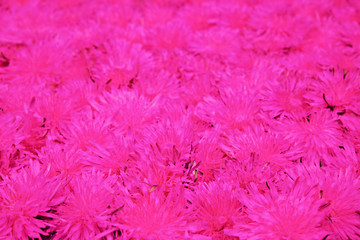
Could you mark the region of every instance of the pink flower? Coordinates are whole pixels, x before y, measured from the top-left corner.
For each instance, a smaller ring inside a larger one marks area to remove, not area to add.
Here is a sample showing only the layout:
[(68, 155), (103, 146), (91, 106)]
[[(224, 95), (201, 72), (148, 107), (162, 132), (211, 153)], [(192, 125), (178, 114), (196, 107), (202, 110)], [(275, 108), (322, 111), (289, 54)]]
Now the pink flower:
[(70, 82), (63, 86), (61, 90), (61, 95), (60, 99), (70, 99), (67, 101), (69, 101), (68, 105), (70, 105), (73, 111), (73, 115), (72, 117), (76, 117), (74, 115), (77, 115), (83, 111), (87, 111), (90, 105), (90, 102), (95, 98), (101, 93), (103, 89), (101, 89), (93, 83), (90, 79), (87, 81), (83, 81), (83, 79), (77, 79), (71, 82)]
[(281, 64), (282, 68), (286, 68), (289, 71), (294, 73), (301, 79), (301, 83), (304, 80), (307, 84), (309, 76), (316, 76), (323, 68), (322, 64), (324, 63), (323, 59), (321, 54), (316, 55), (315, 56), (313, 52), (309, 51), (301, 52), (303, 51), (295, 51), (285, 55), (279, 54), (272, 60), (277, 59)]
[(288, 140), (284, 139), (279, 135), (269, 130), (264, 127), (255, 125), (251, 127), (246, 128), (244, 132), (235, 131), (231, 134), (225, 136), (226, 140), (222, 147), (222, 148), (229, 156), (229, 157), (237, 159), (237, 161), (246, 161), (253, 155), (257, 156), (256, 159), (260, 165), (267, 166), (268, 164), (272, 168), (284, 168), (290, 165), (292, 160), (296, 160), (299, 156), (297, 147)]
[(107, 89), (111, 87), (118, 88), (126, 87), (124, 88), (131, 88), (133, 83), (146, 71), (153, 67), (151, 54), (143, 49), (141, 45), (137, 44), (133, 44), (123, 39), (119, 39), (110, 42), (106, 42), (103, 47), (104, 49), (103, 53), (98, 50), (95, 54), (96, 59), (90, 69), (91, 76), (95, 83)]
[(358, 72), (349, 71), (342, 69), (337, 68), (329, 71), (323, 72), (319, 75), (319, 78), (312, 81), (310, 86), (310, 90), (306, 96), (309, 100), (311, 105), (320, 108), (328, 108), (329, 110), (337, 112), (339, 114), (346, 114), (346, 110), (351, 112), (360, 113), (360, 107), (359, 109), (360, 99), (360, 83), (358, 80), (359, 76)]
[(208, 96), (204, 98), (204, 101), (200, 102), (196, 107), (195, 112), (194, 110), (195, 115), (205, 122), (225, 129), (239, 129), (241, 130), (249, 125), (252, 121), (261, 121), (259, 115), (259, 106), (257, 101), (254, 97), (247, 96), (251, 94), (249, 91), (245, 90), (235, 89), (231, 89), (227, 88), (222, 90), (219, 96), (216, 97), (212, 96)]
[[(23, 111), (22, 122), (22, 126), (26, 137), (21, 141), (21, 145), (25, 148), (25, 151), (32, 154), (41, 149), (45, 144), (47, 136), (49, 132), (44, 126), (44, 119), (37, 116), (33, 113), (33, 111), (26, 109), (24, 113)], [(30, 103), (29, 109), (30, 108), (32, 108), (34, 104), (35, 100), (35, 98), (34, 97)]]
[(139, 9), (141, 14), (136, 14), (135, 17), (134, 22), (140, 25), (140, 24), (146, 26), (144, 27), (149, 29), (153, 27), (166, 25), (167, 24), (172, 20), (176, 12), (176, 8), (171, 6), (172, 5), (168, 4), (170, 5), (160, 6), (167, 3), (157, 4), (155, 2), (159, 0), (155, 0), (154, 3), (148, 2), (145, 3), (140, 5), (140, 9)]
[(359, 178), (354, 170), (346, 169), (335, 172), (326, 172), (320, 179), (320, 183), (319, 187), (322, 198), (329, 202), (330, 213), (327, 216), (325, 229), (332, 232), (334, 236), (343, 239), (356, 239), (360, 235), (360, 231), (358, 227), (360, 224), (359, 212), (360, 194), (360, 183)]
[(148, 156), (144, 156), (148, 160), (142, 160), (137, 162), (136, 166), (136, 174), (129, 174), (128, 178), (135, 178), (137, 188), (142, 189), (143, 192), (152, 191), (156, 188), (160, 188), (166, 193), (170, 192), (176, 186), (181, 186), (181, 184), (185, 184), (187, 179), (184, 172), (184, 168), (178, 163), (169, 163), (166, 165), (155, 158), (152, 158)]
[(167, 70), (163, 69), (164, 66), (160, 66), (158, 71), (150, 71), (147, 73), (147, 77), (142, 78), (135, 82), (133, 86), (136, 89), (143, 95), (147, 97), (151, 100), (155, 99), (155, 98), (160, 96), (167, 99), (172, 100), (181, 101), (183, 100), (180, 95), (181, 93), (181, 86), (180, 82), (174, 74)]
[(61, 94), (55, 94), (47, 92), (42, 92), (44, 93), (36, 98), (35, 103), (35, 111), (38, 116), (44, 119), (44, 125), (43, 123), (44, 128), (54, 132), (60, 131), (68, 124), (69, 124), (75, 112), (75, 103), (71, 99), (63, 97), (62, 91)]
[(97, 113), (94, 113), (91, 109), (87, 109), (80, 115), (76, 116), (72, 119), (71, 123), (66, 125), (66, 127), (61, 132), (61, 136), (65, 138), (67, 142), (73, 145), (77, 148), (82, 150), (86, 152), (88, 149), (90, 147), (97, 144), (104, 145), (109, 144), (107, 145), (112, 145), (114, 127), (111, 121), (107, 119), (103, 116)]
[[(60, 39), (51, 36), (47, 36), (37, 40), (33, 43), (22, 46), (16, 53), (13, 59), (11, 59), (11, 64), (6, 69), (0, 69), (0, 73), (8, 83), (11, 82), (21, 85), (44, 85), (51, 88), (55, 88), (67, 81), (62, 74), (72, 56), (73, 52), (69, 49), (68, 42), (64, 39)], [(52, 54), (55, 52), (61, 53), (57, 55)], [(63, 51), (63, 49), (68, 49), (67, 51)]]
[(224, 136), (225, 140), (221, 144), (222, 151), (227, 155), (229, 160), (226, 163), (226, 167), (221, 171), (221, 175), (234, 185), (244, 188), (249, 184), (252, 183), (258, 184), (259, 189), (266, 189), (266, 182), (276, 182), (281, 181), (284, 169), (293, 167), (295, 162), (300, 158), (302, 152), (298, 145), (292, 143), (276, 133), (265, 127), (253, 125), (255, 126), (247, 128), (243, 131), (235, 131)]
[(0, 236), (10, 239), (15, 239), (40, 238), (40, 234), (45, 236), (49, 234), (47, 231), (48, 227), (53, 227), (52, 220), (57, 217), (52, 213), (53, 207), (61, 203), (64, 199), (56, 195), (61, 183), (57, 178), (50, 178), (38, 162), (30, 162), (30, 166), (18, 170), (14, 170), (0, 182), (0, 219), (2, 219), (2, 225), (0, 228)]
[(326, 216), (327, 210), (326, 205), (323, 200), (319, 199), (316, 188), (312, 188), (301, 182), (296, 181), (293, 185), (289, 192), (279, 192), (270, 184), (267, 193), (260, 193), (255, 184), (251, 184), (248, 188), (249, 193), (242, 194), (242, 202), (245, 206), (245, 210), (248, 220), (235, 223), (234, 230), (227, 230), (226, 233), (235, 235), (241, 238), (252, 239), (313, 239), (321, 239), (327, 236), (327, 232), (322, 229), (321, 225)]
[(189, 6), (189, 5), (183, 8), (179, 12), (180, 18), (182, 22), (186, 25), (191, 27), (191, 29), (196, 30), (206, 30), (215, 25), (216, 23), (215, 19), (217, 9), (215, 4), (214, 3), (210, 1), (209, 3), (203, 3), (197, 4), (194, 6)]
[(78, 174), (80, 173), (81, 167), (80, 162), (81, 156), (77, 150), (72, 146), (67, 145), (63, 145), (54, 141), (47, 141), (45, 146), (42, 148), (38, 154), (38, 160), (43, 166), (45, 168), (49, 171), (49, 176), (52, 177), (62, 174), (62, 176), (66, 177)]
[(192, 174), (194, 181), (207, 182), (214, 180), (221, 169), (225, 167), (226, 157), (223, 152), (219, 145), (223, 140), (220, 136), (220, 130), (216, 129), (212, 131), (208, 130), (202, 133), (200, 139), (196, 143), (194, 147), (194, 153), (190, 158), (192, 161), (188, 164), (190, 165), (189, 170)]
[(251, 156), (243, 160), (231, 159), (227, 161), (225, 167), (221, 170), (217, 176), (223, 179), (234, 186), (244, 189), (250, 184), (252, 183), (256, 184), (259, 190), (263, 192), (267, 190), (268, 183), (273, 183), (275, 184), (282, 183), (287, 176), (284, 173), (284, 169), (275, 168), (268, 164), (263, 164), (259, 159), (258, 155), (252, 154)]
[(193, 149), (192, 143), (193, 139), (193, 134), (190, 128), (192, 126), (187, 119), (183, 119), (179, 120), (175, 119), (164, 119), (154, 128), (149, 128), (144, 134), (144, 138), (135, 145), (135, 155), (133, 164), (130, 163), (133, 160), (128, 160), (130, 166), (135, 169), (135, 174), (131, 174), (128, 178), (134, 178), (140, 188), (145, 188), (147, 191), (154, 187), (162, 187), (163, 191), (171, 191), (172, 187), (186, 182), (190, 182), (189, 169), (190, 160)]
[(342, 145), (337, 148), (335, 148), (329, 149), (327, 153), (322, 154), (320, 158), (321, 164), (322, 166), (326, 166), (329, 171), (332, 169), (335, 170), (340, 170), (346, 168), (358, 169), (360, 165), (359, 157), (357, 156), (357, 152), (356, 145), (349, 141), (344, 141)]
[[(157, 52), (159, 48), (168, 50), (173, 51), (176, 49), (181, 49), (185, 48), (187, 43), (188, 43), (189, 39), (192, 34), (189, 30), (187, 26), (180, 21), (176, 21), (176, 22), (163, 25), (159, 25), (155, 28), (150, 30), (148, 38), (149, 44), (150, 42), (153, 49)], [(164, 36), (159, 39), (159, 35)]]
[(243, 30), (247, 28), (249, 23), (249, 19), (253, 10), (251, 7), (246, 4), (241, 3), (246, 1), (233, 1), (231, 2), (227, 1), (222, 4), (218, 3), (216, 4), (219, 4), (220, 11), (220, 15), (217, 20), (223, 26), (225, 26), (234, 29)]
[(352, 55), (357, 55), (360, 50), (360, 42), (359, 38), (360, 36), (360, 32), (358, 28), (359, 27), (359, 23), (354, 22), (350, 22), (352, 23), (344, 24), (340, 30), (341, 37), (341, 41), (339, 44), (345, 53)]
[(285, 119), (274, 125), (275, 130), (279, 131), (280, 135), (285, 137), (283, 138), (289, 141), (295, 143), (301, 148), (305, 155), (311, 157), (314, 153), (316, 158), (312, 159), (318, 161), (318, 154), (322, 155), (327, 154), (329, 149), (338, 148), (344, 144), (343, 134), (338, 116), (335, 116), (326, 110), (322, 110), (311, 114), (306, 117), (294, 118)]
[[(96, 14), (100, 21), (97, 21), (103, 26), (109, 26), (114, 25), (120, 28), (124, 28), (128, 25), (135, 21), (134, 16), (137, 12), (138, 9), (134, 8), (131, 1), (125, 0), (108, 0), (106, 4), (99, 4), (94, 1), (94, 5), (98, 10)], [(96, 29), (92, 29), (91, 33), (95, 33)], [(89, 43), (91, 43), (90, 38), (85, 40), (90, 40)], [(89, 4), (87, 1), (85, 5)], [(76, 25), (76, 22), (73, 23)], [(71, 2), (73, 1), (68, 0)]]
[(188, 235), (188, 231), (195, 228), (188, 223), (189, 214), (185, 207), (185, 200), (181, 191), (181, 189), (172, 191), (171, 193), (165, 195), (161, 190), (155, 188), (153, 191), (145, 192), (143, 196), (137, 197), (133, 199), (129, 199), (126, 203), (120, 214), (117, 215), (116, 225), (121, 229), (124, 238), (147, 239), (151, 240), (170, 239), (189, 239)]
[(38, 92), (39, 92), (45, 89), (39, 86), (19, 85), (14, 85), (5, 83), (0, 85), (0, 101), (1, 107), (4, 111), (4, 112), (13, 114), (16, 116), (22, 116), (35, 106), (34, 105), (36, 96)]
[(254, 10), (254, 14), (252, 14), (248, 24), (249, 28), (245, 32), (246, 39), (252, 43), (254, 50), (259, 52), (280, 51), (286, 48), (296, 48), (297, 46), (306, 35), (309, 30), (309, 25), (307, 20), (304, 16), (298, 15), (292, 7), (292, 5), (281, 2), (282, 3), (258, 4)]
[[(8, 1), (1, 6), (2, 13), (2, 20), (10, 23), (1, 28), (1, 41), (8, 43), (16, 43), (22, 45), (25, 43), (29, 43), (43, 35), (56, 34), (56, 29), (54, 29), (54, 16), (55, 18), (54, 9), (54, 5), (37, 0), (32, 1), (26, 0), (16, 0), (12, 1)], [(49, 16), (52, 14), (52, 17)]]
[(194, 239), (198, 240), (287, 239), (357, 239), (360, 235), (359, 201), (360, 153), (360, 4), (358, 0), (225, 0), (54, 0), (0, 0), (0, 83), (0, 239), (55, 239), (133, 240)]
[(359, 214), (359, 203), (360, 199), (359, 186), (360, 183), (358, 174), (353, 168), (346, 168), (338, 170), (328, 170), (324, 171), (324, 169), (312, 166), (313, 167), (298, 168), (288, 172), (289, 177), (293, 180), (299, 177), (304, 185), (311, 185), (317, 192), (318, 198), (325, 201), (325, 205), (327, 210), (325, 216), (322, 221), (322, 229), (328, 232), (330, 239), (356, 239), (360, 233), (360, 231), (358, 227), (360, 223)]
[(343, 122), (344, 127), (348, 132), (350, 141), (353, 142), (355, 149), (356, 149), (358, 153), (360, 148), (360, 117), (356, 115), (351, 113), (348, 113), (343, 115), (340, 117), (342, 124)]
[(263, 90), (261, 90), (261, 108), (270, 115), (271, 118), (288, 116), (293, 114), (296, 115), (302, 115), (306, 114), (309, 109), (309, 107), (305, 100), (304, 96), (306, 92), (306, 82), (305, 77), (301, 74), (294, 72), (285, 71), (274, 81), (269, 82)]
[[(96, 235), (102, 234), (107, 231), (109, 236), (112, 232), (112, 231), (108, 231), (112, 229), (111, 220), (111, 216), (121, 209), (123, 203), (114, 201), (115, 191), (115, 186), (117, 178), (109, 176), (107, 177), (100, 173), (93, 172), (91, 173), (83, 173), (82, 175), (73, 177), (66, 191), (67, 197), (64, 203), (58, 207), (57, 212), (56, 235), (54, 239), (77, 239), (81, 240), (90, 239), (95, 239)], [(113, 228), (113, 231), (117, 230)]]
[[(337, 36), (338, 38), (339, 27), (338, 23), (331, 18), (327, 17), (319, 18), (315, 16), (310, 29), (300, 46), (303, 51), (311, 53), (318, 52), (322, 50), (333, 49), (333, 51), (338, 42)], [(321, 9), (326, 3), (322, 6), (316, 6), (317, 13), (311, 13), (314, 14), (319, 14), (319, 12), (324, 11), (324, 12), (327, 10)], [(329, 28), (331, 27), (334, 29), (331, 31), (325, 30)], [(320, 64), (324, 64), (321, 61)]]
[(237, 88), (242, 85), (246, 86), (247, 89), (258, 98), (261, 96), (256, 95), (263, 89), (272, 84), (274, 84), (274, 80), (279, 78), (279, 76), (284, 72), (283, 67), (273, 64), (273, 59), (270, 57), (257, 58), (255, 54), (247, 53), (243, 53), (239, 59), (240, 63), (241, 61), (240, 66), (244, 68), (245, 72), (244, 77), (239, 79), (238, 77), (230, 78), (231, 84), (233, 87)]
[(320, 49), (317, 57), (318, 58), (317, 62), (322, 68), (322, 70), (329, 71), (330, 71), (336, 66), (337, 66), (341, 69), (345, 69), (348, 71), (357, 71), (360, 65), (360, 57), (357, 55), (350, 55), (345, 53), (342, 49), (334, 47), (330, 47), (326, 48)]
[(181, 65), (179, 66), (181, 83), (180, 81), (180, 90), (181, 96), (186, 106), (196, 106), (199, 102), (203, 101), (205, 97), (209, 95), (214, 96), (218, 93), (214, 83), (215, 82), (214, 75), (214, 70), (219, 71), (223, 71), (223, 66), (216, 61), (212, 58), (196, 57), (186, 53), (182, 53), (179, 57), (173, 60), (181, 61)]
[(190, 206), (194, 220), (193, 224), (198, 225), (198, 230), (193, 234), (211, 237), (211, 239), (230, 239), (230, 236), (224, 233), (224, 229), (234, 229), (234, 221), (241, 218), (243, 214), (243, 206), (238, 199), (238, 195), (236, 190), (234, 190), (232, 186), (226, 182), (216, 181), (215, 182), (203, 183), (196, 187), (194, 192), (189, 196)]
[(132, 141), (127, 139), (123, 136), (118, 134), (111, 134), (109, 137), (109, 143), (97, 142), (93, 141), (88, 145), (85, 153), (81, 154), (80, 162), (83, 166), (87, 168), (91, 168), (96, 167), (96, 169), (101, 171), (105, 174), (111, 172), (118, 175), (122, 171), (126, 171), (126, 170), (134, 159), (133, 155), (134, 147)]
[(17, 159), (20, 157), (20, 149), (22, 153), (23, 148), (20, 143), (27, 137), (26, 133), (22, 130), (22, 123), (20, 118), (15, 116), (15, 115), (3, 113), (1, 110), (0, 117), (0, 144), (1, 142), (0, 149), (0, 172), (10, 170), (8, 169), (18, 165)]
[(195, 52), (193, 53), (201, 54), (207, 57), (213, 57), (220, 58), (225, 60), (236, 61), (238, 53), (241, 51), (240, 45), (241, 39), (238, 31), (231, 29), (227, 29), (223, 27), (221, 28), (212, 28), (207, 31), (199, 32), (198, 34), (194, 34), (192, 41), (190, 41), (189, 46), (190, 51)]
[(91, 106), (109, 122), (116, 128), (124, 134), (141, 134), (142, 131), (152, 123), (159, 119), (159, 113), (162, 99), (159, 97), (151, 100), (135, 91), (124, 89), (118, 90), (113, 88), (110, 92), (106, 92), (98, 97), (98, 100), (92, 101)]

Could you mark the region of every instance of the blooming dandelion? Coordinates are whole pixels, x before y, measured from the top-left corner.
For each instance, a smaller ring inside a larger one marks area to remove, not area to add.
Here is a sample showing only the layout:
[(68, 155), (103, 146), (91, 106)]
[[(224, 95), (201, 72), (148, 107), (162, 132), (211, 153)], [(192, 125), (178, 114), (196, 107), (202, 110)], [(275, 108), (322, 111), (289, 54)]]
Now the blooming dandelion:
[(131, 200), (124, 206), (121, 216), (118, 216), (117, 224), (124, 232), (125, 236), (141, 239), (154, 239), (154, 240), (167, 238), (170, 239), (183, 239), (185, 236), (185, 232), (193, 228), (194, 227), (188, 226), (188, 214), (185, 209), (185, 202), (183, 197), (175, 192), (171, 193), (165, 197), (164, 193), (159, 189), (154, 189), (156, 190), (143, 194), (145, 195), (137, 199)]
[(237, 196), (237, 192), (232, 189), (230, 185), (219, 181), (215, 182), (204, 183), (198, 186), (194, 194), (190, 196), (191, 205), (190, 209), (194, 212), (193, 214), (199, 225), (199, 230), (197, 234), (211, 237), (214, 239), (230, 239), (230, 236), (224, 233), (224, 229), (232, 229), (234, 226), (234, 219), (238, 219), (242, 217), (242, 205)]
[(249, 239), (262, 239), (266, 238), (273, 239), (318, 239), (326, 236), (327, 232), (321, 229), (321, 224), (326, 215), (326, 206), (324, 202), (313, 196), (316, 194), (315, 189), (297, 182), (296, 182), (290, 192), (286, 193), (278, 193), (271, 187), (267, 193), (263, 194), (258, 191), (255, 184), (251, 184), (249, 188), (249, 196), (245, 192), (243, 201), (246, 208), (245, 213), (247, 214), (248, 222), (239, 222), (239, 226), (235, 227), (236, 231), (231, 231), (237, 236)]
[(112, 177), (106, 178), (103, 174), (91, 172), (93, 173), (83, 174), (73, 178), (71, 182), (67, 187), (69, 192), (66, 201), (57, 210), (59, 216), (57, 222), (57, 233), (55, 239), (86, 239), (93, 238), (97, 235), (107, 231), (111, 228), (110, 218), (113, 211), (117, 209), (114, 200), (115, 193), (113, 189), (116, 178)]
[(40, 234), (46, 236), (50, 234), (46, 231), (53, 226), (53, 220), (57, 217), (50, 211), (56, 206), (62, 202), (63, 198), (58, 196), (57, 193), (62, 183), (58, 179), (49, 177), (44, 169), (43, 170), (38, 162), (30, 162), (30, 166), (22, 168), (18, 171), (14, 170), (10, 175), (4, 178), (1, 183), (0, 200), (1, 209), (0, 213), (3, 224), (1, 228), (0, 236), (10, 239), (24, 239), (28, 237), (35, 238), (40, 238)]
[(359, 239), (360, 115), (360, 5), (358, 0), (274, 0), (270, 2), (262, 0), (91, 0), (20, 0), (0, 1), (0, 86), (0, 239), (39, 240), (81, 239), (108, 240), (178, 240), (307, 239)]

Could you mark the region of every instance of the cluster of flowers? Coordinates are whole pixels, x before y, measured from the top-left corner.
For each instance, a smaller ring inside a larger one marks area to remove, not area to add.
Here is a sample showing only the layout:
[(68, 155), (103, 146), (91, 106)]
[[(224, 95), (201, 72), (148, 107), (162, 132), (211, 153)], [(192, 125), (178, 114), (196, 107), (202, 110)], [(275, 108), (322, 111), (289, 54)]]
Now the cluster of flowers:
[(151, 240), (178, 239), (220, 240), (259, 239), (327, 240), (360, 238), (360, 1), (354, 0), (137, 0), (0, 0), (0, 177), (0, 239), (107, 239), (147, 239)]

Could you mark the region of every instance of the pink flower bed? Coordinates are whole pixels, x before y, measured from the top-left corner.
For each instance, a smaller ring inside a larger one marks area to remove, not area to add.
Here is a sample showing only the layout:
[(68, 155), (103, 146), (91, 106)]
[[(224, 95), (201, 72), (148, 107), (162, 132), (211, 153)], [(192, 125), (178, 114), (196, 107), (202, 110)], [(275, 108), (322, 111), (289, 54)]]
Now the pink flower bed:
[(180, 240), (184, 239), (205, 240), (313, 240), (360, 239), (360, 1), (353, 0), (121, 0), (1, 0), (0, 8), (0, 239), (109, 240)]

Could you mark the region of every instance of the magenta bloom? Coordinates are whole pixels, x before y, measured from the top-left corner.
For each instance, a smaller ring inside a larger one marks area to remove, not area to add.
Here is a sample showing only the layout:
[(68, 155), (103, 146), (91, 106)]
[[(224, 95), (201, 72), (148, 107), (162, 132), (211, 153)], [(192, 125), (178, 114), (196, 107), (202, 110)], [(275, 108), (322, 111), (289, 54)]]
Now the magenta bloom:
[(195, 189), (195, 193), (191, 194), (189, 198), (191, 203), (190, 208), (192, 212), (194, 220), (198, 225), (198, 229), (194, 234), (197, 236), (207, 236), (213, 239), (230, 239), (230, 235), (224, 234), (224, 229), (235, 229), (234, 223), (243, 217), (243, 206), (239, 200), (237, 191), (233, 189), (231, 185), (220, 181), (215, 182), (204, 183), (200, 185)]
[(54, 207), (60, 204), (64, 198), (59, 197), (57, 193), (62, 183), (56, 178), (50, 177), (44, 169), (43, 170), (38, 162), (30, 162), (30, 166), (18, 170), (14, 170), (0, 182), (0, 213), (1, 219), (0, 236), (9, 239), (25, 239), (29, 237), (34, 238), (40, 238), (40, 234), (45, 235), (49, 234), (46, 230), (50, 227), (54, 226), (54, 220), (57, 216), (53, 212)]
[(360, 0), (352, 0), (118, 0), (0, 0), (0, 127), (0, 240), (89, 240), (241, 240), (245, 239), (274, 240), (311, 240), (360, 239), (360, 185)]
[(269, 185), (269, 190), (265, 193), (260, 193), (255, 184), (251, 184), (248, 188), (249, 193), (243, 193), (243, 202), (246, 207), (245, 212), (247, 216), (248, 220), (238, 222), (234, 230), (227, 230), (228, 234), (233, 234), (241, 238), (252, 239), (320, 239), (326, 236), (327, 232), (321, 229), (322, 223), (328, 211), (327, 204), (319, 198), (315, 188), (312, 188), (303, 183), (296, 181), (288, 192), (278, 193), (273, 185)]
[(57, 215), (56, 231), (57, 233), (55, 239), (84, 239), (95, 238), (96, 235), (102, 234), (105, 232), (110, 234), (109, 229), (111, 229), (111, 214), (122, 204), (114, 202), (115, 191), (114, 187), (116, 181), (115, 177), (106, 177), (102, 174), (93, 172), (91, 173), (83, 174), (72, 179), (65, 192), (67, 195), (65, 202), (57, 208), (58, 217)]
[(123, 230), (124, 238), (147, 239), (155, 240), (166, 239), (187, 239), (188, 231), (193, 228), (188, 222), (189, 217), (188, 212), (185, 208), (185, 200), (181, 193), (182, 192), (173, 192), (169, 194), (165, 194), (159, 189), (152, 189), (141, 196), (133, 199), (129, 199), (119, 214), (117, 215), (116, 226)]

